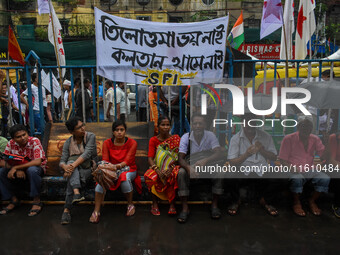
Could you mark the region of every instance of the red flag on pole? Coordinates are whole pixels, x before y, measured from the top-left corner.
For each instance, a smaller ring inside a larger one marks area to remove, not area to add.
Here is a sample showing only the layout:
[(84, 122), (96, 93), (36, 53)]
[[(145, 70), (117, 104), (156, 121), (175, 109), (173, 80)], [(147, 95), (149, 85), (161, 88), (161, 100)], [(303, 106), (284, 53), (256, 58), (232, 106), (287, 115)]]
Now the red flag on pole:
[(14, 33), (10, 26), (9, 26), (8, 45), (8, 53), (10, 57), (14, 60), (17, 60), (20, 64), (24, 66), (25, 65), (25, 61), (20, 47), (18, 43)]

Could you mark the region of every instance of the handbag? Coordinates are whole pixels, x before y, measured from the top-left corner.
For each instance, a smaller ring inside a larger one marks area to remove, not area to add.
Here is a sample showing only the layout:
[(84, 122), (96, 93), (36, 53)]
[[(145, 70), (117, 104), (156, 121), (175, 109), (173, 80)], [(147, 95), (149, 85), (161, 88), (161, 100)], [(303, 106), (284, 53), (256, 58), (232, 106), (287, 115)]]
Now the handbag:
[(172, 151), (167, 144), (163, 144), (165, 145), (159, 145), (156, 152), (155, 159), (155, 163), (157, 167), (155, 170), (161, 181), (165, 184), (167, 179), (170, 175), (171, 174), (173, 169), (173, 165), (175, 164), (178, 159), (178, 155), (174, 148)]
[(27, 156), (23, 156), (14, 154), (7, 154), (0, 152), (0, 159), (5, 160), (9, 165), (14, 166), (25, 164), (31, 161)]
[[(114, 171), (106, 169), (102, 169), (96, 168), (92, 173), (93, 176), (95, 181), (98, 183), (106, 190), (110, 189), (111, 186), (113, 186), (115, 181), (117, 181), (118, 177), (116, 171)], [(106, 164), (108, 163), (101, 162), (101, 164)]]

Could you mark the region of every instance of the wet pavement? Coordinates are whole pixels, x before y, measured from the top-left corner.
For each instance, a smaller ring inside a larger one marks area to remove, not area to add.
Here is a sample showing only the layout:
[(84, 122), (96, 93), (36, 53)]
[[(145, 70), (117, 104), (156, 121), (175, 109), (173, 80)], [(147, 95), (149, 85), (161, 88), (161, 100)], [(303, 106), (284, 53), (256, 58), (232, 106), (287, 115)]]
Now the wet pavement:
[(29, 204), (24, 204), (8, 215), (0, 217), (0, 254), (32, 254), (36, 255), (49, 254), (124, 254), (128, 255), (138, 254), (143, 255), (166, 254), (238, 254), (242, 255), (255, 254), (316, 254), (320, 255), (339, 254), (339, 247), (340, 219), (335, 218), (328, 203), (322, 206), (324, 213), (320, 218), (309, 214), (304, 218), (295, 217), (287, 206), (278, 207), (280, 215), (274, 218), (265, 213), (263, 209), (255, 203), (241, 205), (238, 216), (230, 216), (226, 214), (226, 208), (222, 207), (224, 216), (219, 220), (211, 220), (209, 212), (209, 205), (191, 205), (191, 214), (187, 224), (180, 224), (176, 222), (176, 218), (167, 216), (168, 205), (160, 204), (161, 216), (152, 216), (149, 211), (151, 205), (137, 205), (136, 215), (127, 219), (125, 215), (126, 205), (105, 205), (103, 209), (100, 222), (96, 226), (87, 222), (93, 209), (92, 205), (79, 205), (72, 210), (72, 224), (65, 226), (60, 225), (60, 219), (62, 211), (62, 205), (45, 205), (41, 214), (31, 218), (26, 216), (30, 208)]

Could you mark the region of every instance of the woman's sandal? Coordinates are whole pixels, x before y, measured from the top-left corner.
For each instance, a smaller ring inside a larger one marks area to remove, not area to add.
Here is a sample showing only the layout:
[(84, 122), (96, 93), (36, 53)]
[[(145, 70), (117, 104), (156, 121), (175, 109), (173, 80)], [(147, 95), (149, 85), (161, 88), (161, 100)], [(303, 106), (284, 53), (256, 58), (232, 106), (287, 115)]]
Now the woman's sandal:
[(95, 224), (99, 223), (100, 217), (100, 213), (98, 212), (93, 211), (89, 220), (89, 222)]
[[(12, 211), (17, 207), (20, 205), (20, 201), (18, 199), (15, 203), (12, 199), (7, 206), (2, 208), (1, 212), (0, 210), (0, 215), (6, 215)], [(11, 208), (7, 208), (11, 205), (13, 205), (13, 207)]]
[(135, 206), (133, 204), (129, 204), (131, 205), (128, 205), (127, 209), (126, 216), (133, 216), (135, 213)]
[(31, 206), (38, 206), (41, 208), (39, 209), (31, 209), (28, 214), (29, 217), (32, 217), (37, 215), (41, 212), (43, 207), (43, 203), (41, 202), (35, 202), (31, 204), (33, 205)]
[(177, 213), (176, 208), (172, 208), (170, 207), (168, 211), (168, 215), (173, 216), (171, 215), (176, 215)]
[(160, 212), (158, 208), (155, 208), (152, 206), (150, 211), (152, 215), (156, 216), (160, 216)]
[(239, 208), (240, 204), (238, 203), (234, 203), (228, 207), (227, 211), (229, 215), (234, 216), (238, 213)]
[(262, 205), (263, 207), (269, 215), (275, 217), (279, 215), (278, 210), (274, 207), (270, 205), (266, 204)]

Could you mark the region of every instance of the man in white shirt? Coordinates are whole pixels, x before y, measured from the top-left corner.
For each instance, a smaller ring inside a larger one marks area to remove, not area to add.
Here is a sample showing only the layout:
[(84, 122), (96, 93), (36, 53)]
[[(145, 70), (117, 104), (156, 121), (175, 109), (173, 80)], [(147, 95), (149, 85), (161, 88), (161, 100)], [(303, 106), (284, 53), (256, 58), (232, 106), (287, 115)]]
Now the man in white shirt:
[(10, 94), (12, 102), (12, 112), (14, 124), (19, 124), (20, 120), (20, 116), (21, 114), (19, 112), (19, 107), (18, 94), (16, 88), (11, 83), (10, 90)]
[(64, 114), (65, 120), (66, 122), (67, 118), (70, 108), (69, 103), (69, 94), (71, 87), (71, 82), (69, 80), (65, 79), (63, 83), (63, 87), (65, 91), (64, 94)]
[(239, 189), (241, 185), (241, 177), (248, 185), (251, 180), (251, 184), (255, 186), (260, 196), (260, 203), (271, 216), (278, 216), (278, 211), (271, 204), (274, 202), (279, 189), (281, 188), (281, 182), (275, 179), (269, 179), (264, 177), (263, 168), (267, 165), (268, 167), (268, 161), (275, 161), (277, 158), (277, 152), (271, 136), (267, 133), (254, 127), (248, 126), (248, 121), (252, 119), (258, 119), (258, 117), (252, 114), (245, 114), (243, 117), (245, 123), (241, 130), (231, 138), (228, 153), (228, 158), (230, 165), (239, 167), (240, 171), (239, 179), (230, 179), (228, 185), (231, 193), (232, 203), (228, 208), (228, 213), (233, 216), (237, 213), (240, 203), (240, 198)]
[(113, 122), (114, 118), (114, 111), (113, 107), (114, 101), (114, 93), (113, 82), (109, 80), (106, 80), (105, 85), (105, 87), (107, 90), (105, 94), (105, 103), (104, 110), (105, 114), (104, 117), (105, 121), (112, 122)]
[[(127, 114), (131, 113), (130, 112), (130, 102), (128, 98), (126, 96), (124, 91), (125, 83), (123, 82), (117, 82), (116, 93), (117, 114), (117, 119), (120, 119), (125, 122)], [(127, 110), (126, 108), (125, 101), (127, 105)], [(114, 106), (114, 102), (113, 100), (113, 104)]]
[[(44, 112), (40, 113), (39, 97), (38, 82), (38, 77), (37, 73), (33, 73), (32, 76), (32, 82), (31, 87), (33, 99), (33, 103), (34, 121), (34, 127), (36, 128), (37, 132), (41, 132), (40, 119), (41, 119), (40, 115), (41, 113), (44, 117)], [(20, 95), (21, 102), (25, 104), (28, 110), (29, 106), (29, 105), (24, 96), (28, 96), (28, 89), (27, 89)], [(42, 88), (42, 96), (44, 107), (46, 106), (47, 108), (46, 95), (45, 89), (43, 86)]]

